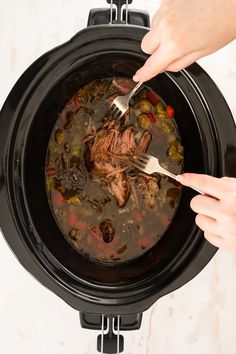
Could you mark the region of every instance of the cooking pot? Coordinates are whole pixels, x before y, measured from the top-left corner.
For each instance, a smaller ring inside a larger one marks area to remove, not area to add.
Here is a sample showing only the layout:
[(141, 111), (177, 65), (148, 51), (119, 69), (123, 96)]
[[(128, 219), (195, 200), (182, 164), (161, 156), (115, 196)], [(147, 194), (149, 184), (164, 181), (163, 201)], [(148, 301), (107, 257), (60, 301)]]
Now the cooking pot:
[[(123, 339), (119, 335), (120, 330), (138, 329), (141, 323), (142, 312), (149, 308), (157, 299), (183, 285), (199, 273), (218, 250), (206, 241), (201, 230), (195, 225), (195, 215), (188, 206), (195, 192), (184, 187), (177, 212), (168, 230), (159, 243), (142, 256), (128, 263), (111, 266), (95, 263), (83, 257), (70, 246), (61, 233), (53, 217), (46, 194), (44, 173), (47, 147), (51, 132), (60, 112), (76, 91), (85, 84), (95, 79), (116, 76), (131, 77), (147, 58), (140, 48), (141, 40), (148, 30), (149, 18), (146, 12), (125, 9), (121, 6), (132, 1), (106, 1), (111, 4), (111, 9), (91, 9), (87, 28), (79, 32), (69, 41), (43, 55), (30, 66), (19, 79), (10, 93), (0, 113), (0, 224), (4, 235), (11, 248), (24, 267), (45, 286), (59, 296), (75, 309), (80, 311), (81, 325), (86, 328), (108, 330), (108, 335), (98, 337), (98, 350), (108, 353), (114, 353), (123, 350)], [(235, 165), (236, 149), (236, 130), (232, 115), (222, 95), (212, 80), (200, 66), (195, 63), (179, 73), (164, 72), (153, 79), (147, 84), (175, 109), (175, 117), (183, 145), (185, 149), (184, 162), (185, 171), (208, 174), (216, 177), (227, 176), (236, 177)]]

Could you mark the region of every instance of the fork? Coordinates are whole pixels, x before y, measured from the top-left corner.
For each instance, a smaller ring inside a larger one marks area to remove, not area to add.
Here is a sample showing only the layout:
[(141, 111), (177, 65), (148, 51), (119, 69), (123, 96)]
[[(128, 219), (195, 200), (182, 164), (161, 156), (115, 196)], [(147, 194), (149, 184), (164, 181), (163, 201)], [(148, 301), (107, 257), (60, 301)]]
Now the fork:
[(119, 96), (114, 99), (111, 104), (109, 108), (108, 113), (118, 120), (122, 118), (122, 117), (126, 112), (129, 108), (129, 102), (132, 97), (140, 87), (143, 83), (141, 81), (137, 83), (137, 84), (129, 94)]
[[(169, 177), (176, 180), (177, 175), (174, 174), (163, 168), (160, 164), (158, 160), (159, 159), (155, 157), (144, 153), (139, 153), (141, 154), (135, 155), (131, 158), (131, 165), (148, 174), (159, 173), (160, 173)], [(203, 192), (195, 188), (190, 187), (199, 193), (204, 194)]]

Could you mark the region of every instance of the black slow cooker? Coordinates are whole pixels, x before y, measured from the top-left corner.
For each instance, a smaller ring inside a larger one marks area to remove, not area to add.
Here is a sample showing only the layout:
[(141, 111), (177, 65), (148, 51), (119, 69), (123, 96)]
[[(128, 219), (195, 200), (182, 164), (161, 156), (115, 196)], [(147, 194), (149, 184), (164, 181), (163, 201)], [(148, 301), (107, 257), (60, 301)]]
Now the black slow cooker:
[[(111, 8), (91, 10), (87, 28), (78, 33), (66, 43), (46, 53), (32, 64), (19, 79), (10, 93), (0, 113), (0, 223), (4, 236), (15, 254), (24, 267), (44, 285), (80, 312), (81, 325), (86, 328), (107, 330), (108, 334), (98, 337), (98, 350), (107, 353), (121, 352), (123, 348), (123, 338), (119, 335), (119, 331), (137, 329), (141, 326), (142, 312), (147, 309), (159, 298), (183, 285), (199, 273), (218, 250), (206, 241), (201, 230), (195, 225), (195, 215), (188, 206), (195, 192), (184, 187), (179, 207), (171, 225), (161, 241), (149, 251), (132, 262), (111, 267), (93, 262), (80, 256), (66, 241), (59, 229), (51, 212), (46, 194), (44, 172), (47, 146), (52, 129), (60, 111), (79, 88), (94, 79), (112, 76), (131, 77), (147, 58), (140, 48), (140, 42), (148, 30), (149, 22), (148, 14), (142, 11), (128, 10), (127, 4), (133, 1), (110, 1)], [(235, 165), (236, 151), (236, 130), (232, 115), (223, 97), (210, 77), (196, 63), (178, 73), (165, 72), (152, 80), (147, 84), (175, 109), (176, 121), (185, 150), (185, 171), (208, 174), (216, 177), (227, 176), (236, 177)]]

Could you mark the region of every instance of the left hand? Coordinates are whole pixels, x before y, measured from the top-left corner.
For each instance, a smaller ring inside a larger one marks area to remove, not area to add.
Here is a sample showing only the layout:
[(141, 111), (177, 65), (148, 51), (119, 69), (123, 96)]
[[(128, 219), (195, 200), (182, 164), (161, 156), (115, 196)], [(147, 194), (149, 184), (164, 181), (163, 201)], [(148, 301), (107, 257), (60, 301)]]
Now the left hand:
[(138, 70), (134, 77), (134, 81), (147, 81), (163, 71), (171, 71), (176, 72), (188, 66), (200, 58), (210, 54), (221, 48), (236, 38), (236, 0), (162, 0), (159, 8), (152, 21), (151, 29), (145, 36), (142, 41), (141, 47), (144, 52), (150, 55), (143, 67)]
[(190, 205), (193, 211), (197, 213), (196, 220), (196, 224), (204, 231), (204, 235), (207, 240), (215, 246), (236, 253), (236, 178), (231, 178), (225, 177), (221, 178), (217, 178), (206, 175), (187, 173), (178, 176), (177, 179), (183, 185), (199, 189), (207, 195), (198, 195), (193, 198)]

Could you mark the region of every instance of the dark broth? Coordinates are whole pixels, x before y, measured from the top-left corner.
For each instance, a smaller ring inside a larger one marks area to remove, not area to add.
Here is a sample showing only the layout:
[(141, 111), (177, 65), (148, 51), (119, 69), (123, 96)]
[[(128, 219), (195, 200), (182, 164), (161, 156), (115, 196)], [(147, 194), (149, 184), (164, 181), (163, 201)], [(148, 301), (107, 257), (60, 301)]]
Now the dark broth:
[[(170, 179), (164, 176), (153, 177), (157, 184), (158, 188), (153, 190), (144, 185), (145, 175), (141, 176), (142, 186), (137, 188), (139, 171), (129, 167), (123, 172), (130, 183), (130, 195), (125, 205), (121, 207), (117, 205), (117, 201), (106, 187), (104, 181), (92, 178), (90, 168), (87, 157), (88, 151), (86, 139), (91, 131), (98, 131), (104, 123), (104, 117), (108, 108), (108, 97), (119, 91), (112, 84), (113, 78), (92, 81), (77, 92), (67, 104), (56, 122), (49, 141), (45, 172), (46, 180), (46, 186), (50, 207), (62, 233), (74, 248), (79, 252), (88, 256), (93, 260), (105, 262), (121, 262), (131, 260), (141, 255), (155, 245), (165, 233), (171, 222), (177, 209), (180, 197), (180, 186)], [(144, 131), (150, 131), (152, 138), (148, 148), (148, 153), (158, 157), (162, 165), (174, 174), (181, 173), (183, 161), (183, 151), (174, 118), (174, 111), (171, 106), (166, 106), (160, 98), (146, 86), (139, 91), (131, 101), (128, 125), (135, 129), (135, 140), (139, 140)], [(151, 198), (152, 204), (148, 206), (147, 195)]]

